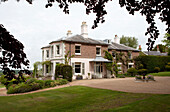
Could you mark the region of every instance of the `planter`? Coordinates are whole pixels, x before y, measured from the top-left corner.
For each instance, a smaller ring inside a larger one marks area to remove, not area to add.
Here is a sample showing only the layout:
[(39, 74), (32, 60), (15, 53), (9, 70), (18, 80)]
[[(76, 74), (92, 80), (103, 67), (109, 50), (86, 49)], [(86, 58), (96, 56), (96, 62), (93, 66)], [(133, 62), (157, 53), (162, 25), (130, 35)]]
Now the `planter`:
[(76, 75), (76, 80), (82, 80), (83, 78), (83, 76), (79, 75), (77, 77)]

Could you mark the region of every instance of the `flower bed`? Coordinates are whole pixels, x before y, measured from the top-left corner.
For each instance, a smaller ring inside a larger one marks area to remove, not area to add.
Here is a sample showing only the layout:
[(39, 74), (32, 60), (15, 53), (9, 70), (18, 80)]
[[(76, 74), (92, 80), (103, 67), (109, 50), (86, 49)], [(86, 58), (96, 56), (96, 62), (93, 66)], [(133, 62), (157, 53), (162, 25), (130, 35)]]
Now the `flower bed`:
[(24, 82), (17, 84), (13, 84), (8, 88), (7, 93), (7, 94), (22, 93), (28, 92), (41, 89), (45, 88), (54, 87), (58, 85), (63, 85), (68, 83), (69, 82), (65, 79), (53, 80), (39, 80), (32, 78), (30, 79), (29, 79), (25, 82)]

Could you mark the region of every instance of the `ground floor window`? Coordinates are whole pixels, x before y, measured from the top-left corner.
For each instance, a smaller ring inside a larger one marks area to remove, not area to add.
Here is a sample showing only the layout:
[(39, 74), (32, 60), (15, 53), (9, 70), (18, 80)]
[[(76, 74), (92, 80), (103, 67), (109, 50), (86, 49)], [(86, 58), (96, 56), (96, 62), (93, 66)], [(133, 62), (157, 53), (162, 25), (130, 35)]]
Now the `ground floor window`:
[(73, 74), (78, 75), (84, 75), (85, 73), (85, 63), (79, 62), (74, 62), (76, 63), (72, 63), (73, 73)]
[(75, 72), (76, 74), (80, 74), (81, 72), (81, 64), (75, 64)]
[(128, 65), (128, 69), (133, 67), (133, 63), (129, 63)]

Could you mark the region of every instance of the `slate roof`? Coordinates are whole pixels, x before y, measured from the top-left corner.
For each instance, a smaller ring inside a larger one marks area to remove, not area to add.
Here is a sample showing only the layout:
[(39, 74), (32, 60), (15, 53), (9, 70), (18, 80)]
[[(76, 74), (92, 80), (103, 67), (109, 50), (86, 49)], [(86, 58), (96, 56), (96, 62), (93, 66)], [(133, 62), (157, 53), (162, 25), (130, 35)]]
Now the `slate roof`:
[[(149, 51), (149, 55), (160, 56), (167, 56), (169, 54), (165, 53), (161, 53), (160, 51)], [(142, 51), (147, 55), (148, 55), (148, 51)]]
[(75, 36), (68, 37), (64, 37), (59, 39), (55, 41), (52, 41), (50, 44), (52, 43), (61, 41), (72, 42), (84, 43), (91, 44), (104, 45), (108, 45), (108, 44), (102, 41), (89, 38), (84, 38), (83, 36), (79, 35), (73, 35)]
[(118, 44), (118, 43), (113, 42), (109, 45), (108, 49), (113, 50), (124, 50), (137, 51), (139, 52), (139, 50), (137, 50), (131, 47), (126, 46), (122, 44)]

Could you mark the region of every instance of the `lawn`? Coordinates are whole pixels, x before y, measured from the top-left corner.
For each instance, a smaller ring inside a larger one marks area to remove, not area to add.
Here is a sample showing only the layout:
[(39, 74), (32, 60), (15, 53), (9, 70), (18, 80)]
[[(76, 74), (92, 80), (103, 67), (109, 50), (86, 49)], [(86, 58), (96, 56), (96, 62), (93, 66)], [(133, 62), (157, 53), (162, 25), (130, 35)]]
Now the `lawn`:
[(170, 76), (170, 72), (160, 72), (158, 73), (151, 73), (147, 75), (159, 76)]
[(80, 86), (70, 86), (72, 87), (68, 87), (52, 90), (36, 93), (24, 95), (14, 96), (0, 96), (0, 112), (87, 112), (106, 111), (111, 112), (115, 111), (123, 112), (121, 111), (148, 112), (169, 112), (170, 110), (170, 95), (147, 94), (137, 93), (128, 93), (109, 90), (92, 88), (88, 87)]

